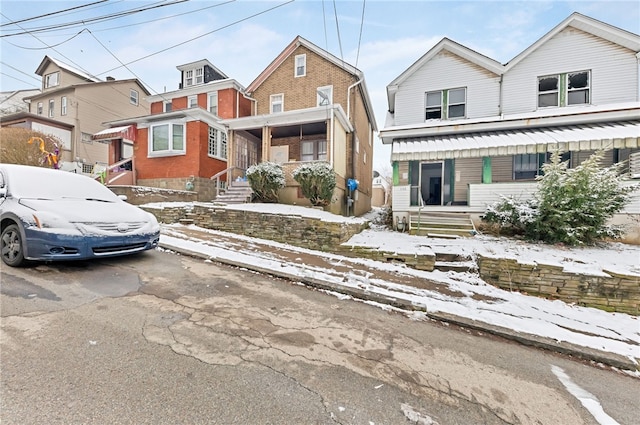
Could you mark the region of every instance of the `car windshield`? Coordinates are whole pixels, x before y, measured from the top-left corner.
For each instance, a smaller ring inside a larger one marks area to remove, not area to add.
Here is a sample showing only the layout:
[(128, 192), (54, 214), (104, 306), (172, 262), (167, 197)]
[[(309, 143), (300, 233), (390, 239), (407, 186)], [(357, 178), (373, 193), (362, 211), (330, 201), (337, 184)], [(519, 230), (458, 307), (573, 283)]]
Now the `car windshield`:
[(118, 197), (106, 187), (87, 176), (65, 171), (35, 167), (9, 167), (8, 172), (8, 188), (13, 196), (21, 198), (44, 199), (86, 199), (102, 201), (117, 201)]

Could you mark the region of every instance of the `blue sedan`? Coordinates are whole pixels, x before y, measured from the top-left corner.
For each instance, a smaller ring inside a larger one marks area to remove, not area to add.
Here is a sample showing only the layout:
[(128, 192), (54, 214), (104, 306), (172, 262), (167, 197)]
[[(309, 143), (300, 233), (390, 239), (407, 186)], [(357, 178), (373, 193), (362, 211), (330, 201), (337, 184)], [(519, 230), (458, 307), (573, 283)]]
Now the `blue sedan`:
[(20, 266), (31, 260), (42, 261), (77, 260), (118, 256), (137, 253), (157, 247), (160, 235), (159, 225), (154, 215), (126, 202), (100, 183), (86, 176), (65, 171), (45, 168), (10, 164), (0, 164), (0, 208), (1, 230), (0, 242), (2, 261), (9, 266)]

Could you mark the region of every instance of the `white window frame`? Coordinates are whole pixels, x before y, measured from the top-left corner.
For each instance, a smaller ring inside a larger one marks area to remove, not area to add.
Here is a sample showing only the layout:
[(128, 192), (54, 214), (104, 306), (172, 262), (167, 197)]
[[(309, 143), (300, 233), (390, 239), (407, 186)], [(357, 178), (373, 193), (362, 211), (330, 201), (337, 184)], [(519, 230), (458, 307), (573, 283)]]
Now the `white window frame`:
[(62, 96), (61, 99), (61, 116), (66, 116), (67, 114), (67, 98), (66, 96)]
[(306, 76), (306, 54), (295, 55), (294, 66), (294, 77), (302, 77)]
[[(463, 119), (466, 117), (467, 107), (467, 87), (457, 87), (453, 88), (440, 90), (436, 90), (425, 92), (425, 121), (434, 120), (450, 120)], [(464, 91), (464, 101), (452, 103), (450, 99), (451, 92), (455, 91)], [(463, 105), (464, 113), (462, 116), (451, 116), (451, 107)], [(434, 97), (436, 94), (439, 98), (439, 105), (434, 102), (429, 103), (429, 97)], [(435, 112), (439, 112), (439, 117), (428, 118), (427, 115)]]
[(208, 141), (208, 156), (211, 157), (224, 160), (227, 160), (228, 153), (227, 148), (227, 136), (226, 131), (215, 127), (209, 126)]
[(197, 108), (198, 106), (198, 100), (197, 95), (191, 95), (193, 96), (188, 96), (188, 98), (187, 107), (191, 109), (192, 108)]
[(53, 116), (54, 118), (55, 100), (53, 99), (49, 99), (48, 104), (48, 117), (52, 118)]
[(45, 75), (45, 85), (44, 83), (45, 88), (49, 88), (57, 86), (60, 84), (60, 73), (61, 72), (58, 71)]
[[(284, 112), (284, 95), (285, 94), (281, 93), (280, 94), (276, 94), (270, 95), (270, 113), (274, 114), (272, 113)], [(279, 111), (274, 111), (274, 106), (277, 106), (275, 105), (279, 105), (280, 109)]]
[(327, 86), (317, 87), (317, 106), (328, 106), (333, 104), (333, 88), (332, 84)]
[(215, 92), (210, 92), (207, 97), (208, 101), (207, 108), (209, 112), (217, 116), (218, 114), (218, 95), (217, 91)]
[(133, 105), (138, 106), (139, 102), (139, 94), (137, 90), (131, 89), (130, 90), (130, 103)]
[(194, 84), (202, 84), (204, 81), (204, 70), (201, 66), (201, 68), (196, 68), (194, 74)]
[[(591, 70), (581, 70), (572, 72), (545, 75), (537, 77), (537, 106), (539, 109), (546, 108), (588, 105), (591, 104)], [(586, 74), (587, 80), (586, 87), (570, 88), (571, 77), (580, 74)], [(556, 79), (556, 89), (550, 90), (540, 91), (540, 83), (542, 79)], [(586, 102), (570, 102), (570, 94), (579, 92), (586, 92)], [(552, 94), (555, 95), (555, 104), (541, 105), (540, 98), (542, 95), (547, 97)]]
[(37, 112), (36, 110), (37, 115), (43, 115), (43, 102), (38, 102), (37, 105)]
[[(446, 119), (462, 119), (466, 117), (467, 107), (466, 109), (467, 102), (467, 98), (466, 96), (467, 92), (466, 87), (458, 87), (460, 88), (447, 89), (447, 114)], [(451, 101), (451, 91), (464, 91), (464, 99), (460, 102), (455, 102), (455, 103)], [(463, 114), (460, 116), (451, 117), (451, 110), (452, 106), (460, 106), (461, 104), (463, 107)]]
[(193, 85), (193, 70), (186, 70), (184, 74), (184, 87), (188, 87)]
[[(560, 77), (559, 73), (554, 75), (547, 75), (541, 76), (537, 78), (537, 107), (540, 108), (556, 107), (560, 106)], [(541, 81), (545, 79), (550, 79), (552, 78), (556, 80), (556, 85), (555, 89), (545, 90), (541, 91), (540, 88)], [(546, 100), (551, 97), (551, 95), (555, 96), (555, 103), (545, 105), (541, 105), (541, 96), (544, 96)]]
[[(157, 157), (168, 156), (185, 155), (186, 153), (187, 127), (185, 123), (179, 122), (163, 122), (152, 125), (148, 129), (148, 157)], [(167, 149), (154, 149), (154, 130), (161, 127), (167, 126)], [(177, 126), (182, 128), (182, 146), (177, 148), (176, 149), (174, 138), (174, 132)]]
[[(581, 105), (589, 105), (591, 102), (591, 72), (588, 70), (581, 70), (583, 71), (572, 72), (566, 73), (566, 86), (567, 90), (566, 99), (566, 106)], [(587, 83), (586, 87), (570, 88), (570, 77), (573, 75), (582, 74), (586, 72), (587, 78)], [(573, 92), (579, 92), (582, 91), (586, 91), (586, 102), (576, 103), (570, 103), (570, 94)]]
[[(425, 93), (425, 121), (436, 119), (443, 119), (443, 90), (437, 90), (435, 91), (430, 91)], [(432, 99), (437, 93), (439, 96), (439, 100), (437, 105), (435, 102), (429, 103), (429, 98), (431, 94)], [(427, 114), (437, 112), (435, 111), (439, 111), (439, 118), (428, 118)]]
[(171, 112), (172, 110), (172, 101), (170, 100), (166, 100), (168, 101), (163, 101), (163, 112)]

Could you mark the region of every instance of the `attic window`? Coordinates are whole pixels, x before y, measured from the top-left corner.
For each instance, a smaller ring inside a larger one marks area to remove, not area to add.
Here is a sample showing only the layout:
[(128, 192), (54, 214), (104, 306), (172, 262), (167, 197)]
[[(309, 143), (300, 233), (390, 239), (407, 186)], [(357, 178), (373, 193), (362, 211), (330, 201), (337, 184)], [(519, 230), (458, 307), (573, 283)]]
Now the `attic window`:
[(317, 106), (327, 106), (332, 104), (332, 92), (333, 86), (325, 86), (317, 88)]
[(538, 77), (538, 108), (588, 104), (590, 103), (590, 71), (579, 71), (570, 73), (550, 75)]
[(306, 75), (306, 54), (302, 54), (300, 55), (296, 55), (295, 58), (295, 77), (301, 77)]
[(47, 88), (54, 87), (59, 85), (59, 72), (56, 72), (45, 75), (45, 88)]
[(138, 92), (135, 90), (131, 89), (130, 92), (130, 103), (133, 105), (138, 105)]
[(283, 112), (283, 94), (277, 94), (275, 95), (271, 95), (270, 98), (270, 113), (274, 113)]
[(199, 68), (195, 70), (195, 84), (202, 84), (203, 82), (203, 69), (201, 68)]
[(189, 70), (185, 72), (185, 79), (184, 83), (185, 87), (187, 87), (193, 85), (193, 70)]
[(436, 119), (449, 119), (464, 118), (466, 115), (466, 88), (459, 88), (436, 91), (426, 92), (425, 109), (425, 120)]

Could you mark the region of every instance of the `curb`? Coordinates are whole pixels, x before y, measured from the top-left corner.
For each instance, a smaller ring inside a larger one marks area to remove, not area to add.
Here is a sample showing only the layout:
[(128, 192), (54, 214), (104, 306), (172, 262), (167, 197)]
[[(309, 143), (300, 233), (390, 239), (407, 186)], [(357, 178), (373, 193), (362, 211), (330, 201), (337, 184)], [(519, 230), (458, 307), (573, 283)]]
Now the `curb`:
[(385, 304), (402, 310), (423, 312), (431, 319), (479, 331), (523, 344), (529, 346), (574, 357), (579, 359), (601, 363), (608, 366), (636, 372), (640, 370), (640, 363), (620, 355), (577, 345), (531, 334), (517, 332), (510, 329), (442, 312), (430, 312), (423, 306), (401, 299), (385, 296), (354, 288), (350, 288), (309, 277), (304, 277), (251, 264), (223, 258), (218, 258), (183, 248), (179, 248), (161, 241), (158, 246), (190, 256), (250, 270), (291, 281), (299, 282), (320, 289), (345, 294), (357, 299)]

